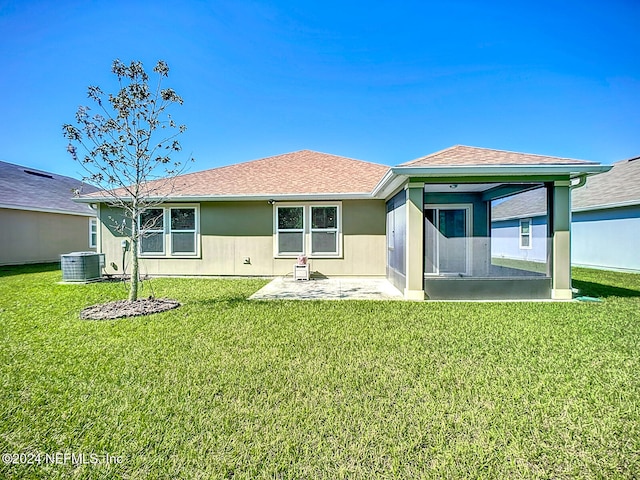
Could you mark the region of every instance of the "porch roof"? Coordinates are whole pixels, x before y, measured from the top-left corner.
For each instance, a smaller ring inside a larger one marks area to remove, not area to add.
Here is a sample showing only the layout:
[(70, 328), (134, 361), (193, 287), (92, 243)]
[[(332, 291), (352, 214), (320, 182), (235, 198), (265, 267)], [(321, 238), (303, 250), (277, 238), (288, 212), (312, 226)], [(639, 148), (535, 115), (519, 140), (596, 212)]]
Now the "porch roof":
[(444, 183), (454, 180), (458, 183), (501, 183), (533, 181), (550, 181), (554, 179), (571, 179), (606, 172), (611, 169), (611, 166), (586, 161), (473, 147), (459, 145), (391, 168), (374, 189), (373, 195), (378, 198), (385, 198), (408, 182), (414, 179)]

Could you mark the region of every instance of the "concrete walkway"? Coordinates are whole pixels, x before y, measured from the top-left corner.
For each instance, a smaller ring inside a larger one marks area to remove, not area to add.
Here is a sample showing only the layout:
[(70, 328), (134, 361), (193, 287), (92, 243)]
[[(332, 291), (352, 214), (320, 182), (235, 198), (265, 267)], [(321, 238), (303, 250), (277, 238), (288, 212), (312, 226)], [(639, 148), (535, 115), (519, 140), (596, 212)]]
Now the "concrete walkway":
[(313, 279), (306, 281), (280, 277), (275, 279), (258, 291), (249, 297), (249, 299), (260, 300), (280, 299), (295, 300), (338, 300), (357, 299), (380, 300), (403, 300), (403, 295), (388, 280), (377, 278), (341, 278), (335, 277), (331, 278)]

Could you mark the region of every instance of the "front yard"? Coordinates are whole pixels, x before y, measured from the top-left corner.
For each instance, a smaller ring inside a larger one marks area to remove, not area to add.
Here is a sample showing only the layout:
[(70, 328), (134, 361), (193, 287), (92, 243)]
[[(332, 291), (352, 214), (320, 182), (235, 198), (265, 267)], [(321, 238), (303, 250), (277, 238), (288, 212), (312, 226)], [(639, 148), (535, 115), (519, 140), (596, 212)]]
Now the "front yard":
[(367, 301), (246, 301), (247, 297), (265, 284), (264, 280), (157, 279), (145, 283), (142, 294), (179, 299), (184, 306), (158, 315), (108, 321), (80, 321), (78, 311), (89, 305), (126, 297), (121, 284), (57, 285), (62, 273), (54, 267), (42, 267), (0, 268), (0, 445), (2, 478), (329, 478), (639, 478), (640, 469), (640, 275), (574, 269), (575, 283), (587, 295), (602, 297), (603, 303), (423, 303)]

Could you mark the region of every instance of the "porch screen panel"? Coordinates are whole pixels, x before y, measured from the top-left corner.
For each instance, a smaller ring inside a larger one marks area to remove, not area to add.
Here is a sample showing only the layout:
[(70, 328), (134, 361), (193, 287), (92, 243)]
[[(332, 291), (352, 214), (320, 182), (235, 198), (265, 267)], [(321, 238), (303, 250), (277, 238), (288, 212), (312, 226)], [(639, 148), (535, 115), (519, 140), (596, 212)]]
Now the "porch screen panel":
[(405, 257), (406, 253), (406, 193), (403, 191), (387, 202), (387, 237), (388, 259), (388, 267), (403, 275), (406, 273)]
[(424, 248), (425, 260), (424, 265), (426, 274), (467, 274), (468, 243), (467, 236), (467, 209), (436, 207), (425, 209)]
[(430, 274), (434, 274), (438, 273), (437, 260), (437, 249), (438, 239), (437, 218), (436, 216), (437, 210), (433, 209), (425, 209), (425, 244), (424, 248), (425, 258), (425, 273)]
[(440, 273), (461, 273), (466, 272), (467, 251), (466, 244), (466, 210), (462, 209), (439, 210), (439, 230), (442, 235), (439, 250)]

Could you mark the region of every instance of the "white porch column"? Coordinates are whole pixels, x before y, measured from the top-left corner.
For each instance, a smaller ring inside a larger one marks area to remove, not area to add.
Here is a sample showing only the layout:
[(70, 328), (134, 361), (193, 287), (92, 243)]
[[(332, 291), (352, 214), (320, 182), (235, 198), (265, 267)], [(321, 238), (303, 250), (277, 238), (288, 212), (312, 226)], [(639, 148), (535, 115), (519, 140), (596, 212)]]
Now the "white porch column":
[(553, 185), (553, 194), (548, 196), (553, 198), (553, 205), (549, 205), (548, 208), (552, 213), (551, 217), (552, 227), (552, 263), (551, 267), (552, 281), (552, 299), (572, 299), (571, 280), (570, 230), (571, 223), (570, 200), (570, 181), (566, 181), (555, 181)]
[(406, 286), (404, 292), (405, 299), (410, 300), (424, 300), (424, 214), (423, 210), (424, 200), (424, 183), (420, 182), (409, 183), (406, 188), (407, 195), (406, 210), (407, 214), (406, 229)]

